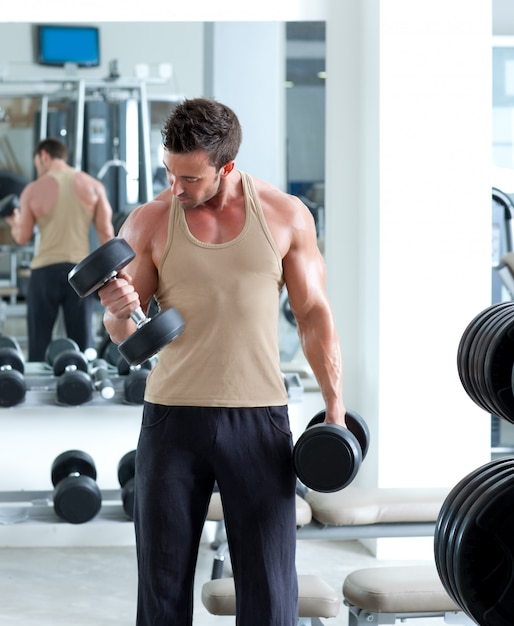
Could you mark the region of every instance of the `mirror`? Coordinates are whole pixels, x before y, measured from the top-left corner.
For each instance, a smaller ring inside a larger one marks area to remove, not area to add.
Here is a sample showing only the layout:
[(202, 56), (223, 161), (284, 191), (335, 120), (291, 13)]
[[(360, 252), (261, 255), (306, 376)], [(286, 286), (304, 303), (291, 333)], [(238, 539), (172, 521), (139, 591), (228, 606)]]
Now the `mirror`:
[[(58, 68), (39, 65), (36, 58), (36, 24), (0, 24), (0, 51), (3, 60), (0, 66), (0, 145), (0, 168), (28, 182), (35, 176), (31, 152), (36, 141), (43, 136), (58, 136), (68, 144), (72, 163), (98, 177), (101, 173), (116, 212), (125, 213), (162, 190), (167, 184), (161, 163), (161, 126), (173, 104), (187, 94), (202, 94), (205, 64), (202, 55), (203, 45), (185, 60), (180, 42), (196, 40), (200, 45), (208, 32), (203, 23), (147, 23), (144, 30), (136, 23), (99, 23), (101, 62), (99, 67), (83, 68), (72, 65)], [(289, 22), (284, 24), (285, 121), (286, 190), (302, 198), (314, 215), (321, 250), (323, 246), (324, 211), (325, 70), (325, 22)], [(0, 223), (0, 297), (4, 306), (8, 304), (3, 331), (8, 333), (13, 326), (9, 323), (14, 315), (22, 315), (32, 249), (15, 247), (8, 228)], [(291, 361), (298, 350), (296, 329), (284, 312), (281, 316), (281, 353), (284, 360)], [(85, 80), (84, 106), (87, 110), (83, 128), (89, 149), (76, 149), (79, 79)], [(148, 124), (147, 133), (129, 110), (140, 105), (141, 95), (130, 88), (130, 82), (145, 80)], [(128, 164), (128, 146), (122, 145), (129, 128), (139, 144), (132, 152), (132, 165)], [(113, 146), (122, 153), (130, 175), (107, 164), (121, 155), (113, 152)], [(127, 120), (124, 128), (115, 130), (113, 117), (120, 118), (120, 109)], [(127, 40), (138, 40), (137, 51), (124, 45)], [(142, 138), (148, 135), (148, 154), (143, 151)], [(22, 327), (15, 333), (23, 343), (25, 333)], [(117, 113), (109, 118), (106, 109), (115, 108)], [(125, 183), (123, 193), (119, 191), (120, 176)], [(99, 152), (99, 157), (91, 158), (93, 151)], [(287, 301), (281, 301), (281, 307), (287, 307)]]

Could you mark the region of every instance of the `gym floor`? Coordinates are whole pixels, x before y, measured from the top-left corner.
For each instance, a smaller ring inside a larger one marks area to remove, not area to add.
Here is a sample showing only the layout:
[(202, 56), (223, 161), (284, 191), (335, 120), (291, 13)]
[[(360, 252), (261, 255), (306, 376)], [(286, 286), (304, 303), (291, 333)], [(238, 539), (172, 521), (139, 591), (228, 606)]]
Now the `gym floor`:
[[(5, 548), (1, 550), (0, 567), (0, 587), (2, 591), (2, 601), (0, 607), (0, 625), (13, 626), (129, 626), (135, 624), (136, 589), (137, 583), (134, 547), (69, 548)], [(298, 542), (297, 557), (297, 569), (300, 574), (318, 574), (340, 593), (344, 576), (356, 569), (391, 564), (391, 562), (378, 562), (358, 541), (334, 541), (304, 540)], [(213, 551), (207, 541), (201, 544), (196, 577), (194, 626), (234, 626), (235, 618), (210, 615), (200, 601), (201, 585), (211, 577)], [(326, 626), (348, 626), (348, 611), (342, 604), (339, 615), (335, 618), (323, 621)], [(412, 620), (413, 626), (439, 626), (445, 623), (442, 618)], [(230, 575), (230, 564), (226, 562), (223, 575)]]

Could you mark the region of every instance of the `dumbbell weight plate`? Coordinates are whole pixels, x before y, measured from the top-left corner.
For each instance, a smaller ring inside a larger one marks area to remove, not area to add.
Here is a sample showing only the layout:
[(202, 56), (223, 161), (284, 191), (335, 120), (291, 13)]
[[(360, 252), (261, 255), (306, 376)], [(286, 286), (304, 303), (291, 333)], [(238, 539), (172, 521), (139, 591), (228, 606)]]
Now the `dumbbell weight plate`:
[(57, 379), (56, 390), (56, 397), (59, 404), (74, 406), (78, 406), (90, 401), (92, 397), (94, 389), (94, 384), (89, 374), (81, 370), (72, 371), (66, 372)]
[(454, 531), (454, 521), (462, 505), (480, 482), (496, 471), (501, 470), (501, 466), (512, 463), (512, 459), (508, 457), (494, 460), (474, 470), (459, 481), (450, 491), (444, 501), (439, 512), (434, 533), (434, 554), (436, 567), (440, 578), (446, 590), (455, 602), (456, 600), (449, 578), (452, 574), (448, 572), (447, 559), (448, 545), (452, 543), (452, 538)]
[(87, 476), (72, 476), (63, 479), (56, 487), (54, 491), (53, 502), (55, 511), (58, 516), (65, 521), (74, 524), (80, 524), (91, 520), (97, 515), (101, 507), (101, 494), (96, 482)]
[(134, 488), (135, 462), (136, 450), (132, 450), (124, 455), (120, 460), (118, 466), (118, 479), (122, 489), (122, 502), (125, 513), (129, 519), (133, 519), (134, 501)]
[(363, 458), (363, 450), (367, 451), (369, 440), (365, 440), (365, 433), (368, 429), (360, 429), (360, 425), (364, 423), (358, 414), (354, 414), (353, 420), (348, 419), (348, 411), (346, 417), (348, 426), (353, 423), (364, 443), (363, 449), (357, 437), (350, 429), (334, 424), (323, 423), (325, 412), (321, 411), (310, 421), (305, 431), (295, 444), (293, 457), (295, 469), (298, 479), (305, 485), (315, 491), (327, 493), (337, 491), (344, 488), (352, 482), (357, 473)]
[(55, 376), (61, 376), (66, 371), (68, 367), (72, 367), (83, 372), (88, 372), (88, 360), (82, 352), (74, 350), (64, 350), (55, 356), (53, 363), (53, 372)]
[(10, 347), (0, 347), (0, 367), (5, 366), (9, 366), (13, 369), (23, 374), (25, 369), (24, 360), (20, 352), (14, 348)]
[(475, 333), (474, 339), (468, 351), (468, 358), (466, 366), (467, 378), (469, 382), (469, 388), (466, 388), (468, 394), (478, 406), (489, 412), (493, 412), (489, 399), (484, 393), (482, 386), (482, 382), (479, 378), (477, 369), (477, 363), (481, 373), (482, 369), (480, 364), (483, 363), (483, 353), (487, 348), (489, 344), (491, 335), (490, 330), (497, 322), (502, 315), (509, 315), (512, 310), (512, 303), (502, 303), (499, 305), (494, 305), (482, 312), (481, 316), (477, 316), (477, 323), (478, 327)]
[(24, 361), (20, 352), (13, 347), (6, 345), (0, 348), (0, 406), (6, 408), (14, 406), (20, 403), (25, 399), (26, 391), (26, 384), (24, 376)]
[(0, 371), (0, 406), (6, 408), (12, 407), (19, 404), (24, 401), (26, 394), (26, 384), (25, 379), (22, 373), (15, 369)]
[(11, 336), (4, 335), (0, 335), (0, 348), (8, 347), (14, 349), (21, 354), (21, 349), (20, 345), (18, 341), (15, 337)]
[(125, 402), (129, 404), (143, 404), (149, 370), (145, 368), (140, 368), (142, 369), (132, 371), (124, 377), (123, 385)]
[(460, 529), (455, 549), (454, 576), (460, 595), (462, 608), (479, 624), (486, 626), (511, 626), (514, 622), (514, 608), (512, 602), (512, 596), (514, 592), (514, 568), (513, 564), (514, 548), (512, 529), (514, 518), (512, 503), (514, 496), (514, 468), (497, 480), (478, 497), (474, 501)]
[(477, 333), (475, 340), (470, 350), (468, 368), (469, 376), (473, 391), (472, 399), (482, 408), (486, 411), (495, 414), (495, 410), (485, 388), (485, 382), (483, 378), (483, 365), (485, 358), (485, 354), (488, 348), (495, 329), (503, 316), (511, 314), (509, 310), (493, 307), (491, 314), (483, 324)]
[[(485, 406), (489, 408), (490, 413), (503, 417), (503, 408), (499, 406), (496, 392), (492, 391), (489, 386), (489, 368), (491, 361), (491, 356), (486, 356), (493, 354), (497, 346), (496, 339), (497, 336), (504, 337), (503, 329), (508, 328), (512, 325), (514, 313), (511, 308), (503, 310), (497, 309), (495, 317), (488, 324), (484, 326), (482, 333), (483, 338), (480, 346), (477, 350), (473, 366), (475, 377), (477, 393)], [(510, 369), (506, 376), (502, 377), (506, 380), (506, 385), (510, 388)], [(493, 346), (493, 352), (491, 352), (491, 346)]]
[(135, 253), (126, 241), (122, 238), (118, 237), (114, 237), (95, 250), (82, 261), (75, 266), (68, 274), (68, 281), (76, 292), (81, 297), (85, 297), (95, 292), (99, 289), (122, 268), (135, 258)]
[(136, 450), (131, 450), (123, 456), (120, 460), (118, 464), (117, 473), (119, 482), (122, 487), (134, 476), (135, 472), (135, 464)]
[(355, 437), (348, 431), (343, 434), (343, 427), (333, 424), (318, 424), (310, 427), (308, 431), (304, 432), (295, 446), (294, 462), (296, 473), (300, 481), (314, 491), (327, 493), (340, 490), (350, 484), (357, 474), (361, 459), (360, 447)]
[(90, 455), (83, 451), (73, 449), (64, 452), (57, 456), (53, 462), (51, 468), (51, 482), (54, 487), (62, 480), (71, 474), (75, 474), (84, 475), (96, 480), (97, 475), (94, 461)]
[[(348, 410), (345, 415), (346, 424), (348, 428), (356, 438), (359, 443), (363, 460), (365, 459), (369, 449), (370, 439), (370, 433), (366, 422), (359, 414), (352, 410)], [(311, 419), (307, 426), (307, 428), (315, 424), (320, 424), (324, 422), (326, 414), (325, 410), (321, 410)]]
[(488, 469), (474, 479), (473, 484), (467, 491), (467, 496), (461, 503), (454, 515), (453, 520), (448, 533), (446, 549), (446, 566), (447, 578), (455, 600), (459, 606), (463, 606), (464, 600), (458, 587), (455, 576), (455, 569), (457, 560), (461, 557), (458, 556), (462, 528), (468, 518), (470, 509), (478, 498), (493, 485), (504, 477), (510, 475), (514, 468), (514, 459), (510, 459), (510, 463), (508, 462), (494, 467), (494, 470)]
[(494, 413), (510, 422), (514, 422), (514, 397), (512, 393), (511, 374), (514, 362), (514, 310), (509, 319), (504, 322), (490, 342), (485, 357), (483, 365), (486, 389), (493, 405), (498, 410)]
[(52, 340), (48, 346), (45, 352), (45, 361), (51, 365), (53, 365), (56, 357), (62, 352), (71, 350), (76, 352), (80, 351), (78, 344), (72, 339), (63, 337)]
[(492, 315), (490, 307), (475, 316), (465, 329), (460, 339), (457, 352), (457, 367), (460, 380), (463, 387), (469, 396), (475, 401), (474, 392), (470, 381), (469, 368), (469, 352), (474, 343), (476, 334), (481, 327), (483, 321), (487, 316)]
[(0, 217), (4, 218), (12, 216), (16, 208), (20, 208), (20, 202), (19, 198), (16, 193), (11, 193), (1, 199), (0, 204)]
[(135, 482), (134, 478), (129, 479), (123, 487), (122, 492), (122, 504), (124, 511), (126, 515), (130, 520), (134, 520), (134, 512), (135, 490)]
[(142, 364), (153, 356), (161, 349), (179, 336), (185, 328), (185, 323), (182, 317), (175, 308), (171, 307), (158, 313), (141, 326), (133, 333), (126, 338), (118, 347), (120, 353), (130, 365), (136, 366)]
[(91, 519), (99, 512), (101, 505), (101, 493), (95, 481), (97, 475), (95, 465), (91, 456), (82, 450), (68, 450), (56, 457), (51, 466), (51, 480), (54, 487), (54, 509), (59, 517), (71, 523), (83, 523)]

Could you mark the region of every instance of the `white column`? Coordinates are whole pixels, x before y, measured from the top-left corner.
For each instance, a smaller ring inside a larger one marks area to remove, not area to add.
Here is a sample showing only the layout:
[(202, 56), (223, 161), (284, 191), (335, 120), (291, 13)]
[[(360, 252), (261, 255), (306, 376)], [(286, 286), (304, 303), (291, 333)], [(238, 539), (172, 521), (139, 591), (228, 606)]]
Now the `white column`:
[[(467, 397), (459, 380), (456, 363), (458, 343), (467, 323), (490, 302), (491, 226), (491, 9), (490, 2), (386, 0), (331, 0), (327, 25), (327, 69), (326, 248), (329, 293), (333, 303), (345, 356), (345, 398), (347, 406), (361, 412), (371, 426), (372, 446), (357, 481), (364, 485), (420, 487), (452, 486), (464, 475), (490, 459), (490, 418)], [(401, 559), (397, 540), (380, 540), (376, 555)], [(405, 557), (421, 558), (417, 552), (406, 541)], [(431, 540), (422, 555), (431, 554)]]
[(205, 96), (213, 97), (234, 109), (243, 127), (243, 142), (235, 166), (286, 190), (285, 123), (285, 22), (217, 22), (206, 24), (205, 53)]

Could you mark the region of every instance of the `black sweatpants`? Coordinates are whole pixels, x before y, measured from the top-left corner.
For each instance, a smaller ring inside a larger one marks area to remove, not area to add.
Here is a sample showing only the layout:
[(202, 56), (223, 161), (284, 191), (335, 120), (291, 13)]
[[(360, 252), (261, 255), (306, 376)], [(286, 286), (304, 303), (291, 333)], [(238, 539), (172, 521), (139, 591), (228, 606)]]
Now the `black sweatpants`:
[(236, 591), (238, 626), (294, 626), (297, 622), (297, 579), (295, 565), (296, 532), (295, 477), (292, 459), (292, 442), (287, 407), (225, 408), (170, 407), (145, 403), (141, 431), (136, 454), (135, 523), (138, 564), (138, 597), (137, 626), (188, 626), (192, 625), (194, 576), (200, 539), (215, 479), (220, 491)]
[(68, 273), (75, 266), (71, 263), (59, 263), (31, 270), (27, 296), (28, 360), (32, 362), (45, 361), (45, 352), (52, 338), (52, 332), (61, 306), (62, 308), (66, 334), (69, 338), (76, 341), (81, 351), (94, 346), (94, 342), (92, 330), (92, 317), (94, 302), (94, 295), (84, 298), (80, 298), (68, 282)]

